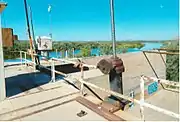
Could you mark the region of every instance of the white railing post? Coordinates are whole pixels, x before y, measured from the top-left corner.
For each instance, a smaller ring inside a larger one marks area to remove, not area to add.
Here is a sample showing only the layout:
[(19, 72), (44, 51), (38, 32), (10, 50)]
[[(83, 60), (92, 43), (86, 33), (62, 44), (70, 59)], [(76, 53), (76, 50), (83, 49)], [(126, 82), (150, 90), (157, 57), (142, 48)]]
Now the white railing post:
[(22, 51), (20, 51), (20, 55), (21, 67), (22, 68), (23, 61), (22, 60)]
[(27, 66), (27, 52), (24, 52), (25, 62), (25, 66)]
[(55, 82), (55, 68), (54, 61), (55, 60), (51, 59), (51, 82)]
[(145, 120), (144, 115), (144, 80), (142, 75), (141, 77), (141, 81), (140, 85), (141, 91), (140, 106), (141, 119), (144, 121)]
[(66, 58), (68, 58), (68, 51), (66, 49)]
[(56, 51), (56, 58), (58, 58), (57, 48)]
[(75, 58), (75, 54), (74, 49), (73, 47), (73, 58)]
[(36, 71), (36, 63), (35, 59), (36, 61), (35, 56), (33, 56), (33, 60), (34, 58), (33, 63), (33, 67), (35, 73)]
[[(83, 64), (81, 60), (80, 64), (81, 72), (81, 78), (83, 81), (84, 77)], [(80, 91), (81, 89), (81, 94), (84, 95), (84, 90), (83, 92), (84, 84), (85, 83), (81, 83), (81, 87)]]

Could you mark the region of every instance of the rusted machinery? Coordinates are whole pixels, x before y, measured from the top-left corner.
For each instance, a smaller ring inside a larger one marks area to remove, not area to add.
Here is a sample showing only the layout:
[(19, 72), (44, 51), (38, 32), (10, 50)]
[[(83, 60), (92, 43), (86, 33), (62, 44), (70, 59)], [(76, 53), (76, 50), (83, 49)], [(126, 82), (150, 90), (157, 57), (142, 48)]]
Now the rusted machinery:
[[(123, 94), (123, 86), (122, 77), (122, 73), (125, 72), (125, 68), (122, 60), (120, 59), (122, 58), (112, 56), (113, 57), (111, 57), (107, 59), (103, 59), (98, 62), (97, 67), (98, 68), (99, 68), (101, 72), (105, 74), (109, 74), (110, 89), (115, 92), (117, 92), (121, 94)], [(103, 107), (109, 109), (110, 112), (114, 112), (120, 109), (123, 110), (124, 110), (125, 105), (126, 105), (131, 102), (123, 99), (115, 97), (116, 96), (110, 95), (112, 96), (107, 97), (101, 104)]]

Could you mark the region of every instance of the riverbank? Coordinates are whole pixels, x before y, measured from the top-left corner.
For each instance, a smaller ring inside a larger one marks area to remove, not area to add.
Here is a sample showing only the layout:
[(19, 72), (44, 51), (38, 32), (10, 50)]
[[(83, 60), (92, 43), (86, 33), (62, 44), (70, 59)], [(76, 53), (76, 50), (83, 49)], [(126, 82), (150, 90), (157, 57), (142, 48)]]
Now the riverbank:
[[(50, 53), (50, 57), (57, 57), (61, 58), (68, 57), (73, 57), (73, 55), (76, 57), (87, 57), (92, 56), (107, 55), (112, 54), (112, 44), (109, 42), (104, 43), (102, 42), (82, 42), (84, 43), (76, 42), (70, 42), (64, 43), (60, 42), (57, 42), (53, 43), (53, 48), (51, 52)], [(164, 44), (162, 43), (148, 43), (130, 42), (123, 42), (119, 43), (118, 41), (116, 51), (118, 54), (123, 53), (138, 52), (142, 50), (150, 50), (154, 48), (159, 48)], [(4, 53), (4, 58), (5, 60), (10, 59), (20, 58), (20, 53), (17, 51), (22, 51), (22, 50), (26, 51), (29, 47), (28, 48), (28, 44), (20, 42), (16, 42), (14, 46), (14, 47), (9, 48), (5, 48), (3, 49)]]

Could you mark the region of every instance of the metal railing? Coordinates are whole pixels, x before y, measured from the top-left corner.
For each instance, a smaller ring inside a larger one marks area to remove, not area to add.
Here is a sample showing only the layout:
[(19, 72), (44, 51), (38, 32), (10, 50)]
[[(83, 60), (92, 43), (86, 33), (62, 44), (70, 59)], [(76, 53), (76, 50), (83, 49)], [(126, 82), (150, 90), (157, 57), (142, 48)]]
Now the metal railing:
[[(180, 119), (180, 114), (175, 113), (170, 111), (156, 106), (148, 103), (144, 101), (145, 89), (145, 82), (143, 81), (151, 79), (151, 81), (155, 81), (159, 83), (162, 83), (177, 86), (175, 87), (179, 87), (180, 85), (179, 83), (175, 83), (172, 81), (165, 80), (157, 78), (149, 77), (145, 76), (141, 76), (141, 81), (140, 85), (141, 91), (141, 99), (139, 100), (133, 98), (128, 96), (126, 96), (108, 89), (102, 88), (94, 84), (88, 82), (84, 80), (84, 73), (83, 68), (84, 66), (96, 68), (96, 66), (85, 64), (81, 63), (81, 77), (79, 78), (74, 77), (71, 75), (66, 74), (55, 70), (54, 60), (55, 61), (64, 61), (70, 63), (76, 64), (78, 62), (75, 62), (64, 59), (51, 58), (48, 62), (51, 62), (51, 69), (48, 68), (44, 66), (40, 65), (39, 66), (48, 70), (51, 71), (51, 82), (55, 82), (55, 73), (59, 74), (60, 75), (64, 76), (63, 79), (68, 81), (73, 84), (74, 79), (75, 80), (80, 82), (81, 84), (80, 93), (81, 91), (82, 95), (84, 94), (83, 91), (84, 85), (89, 86), (96, 89), (100, 90), (113, 95), (124, 99), (140, 105), (140, 109), (141, 119), (144, 120), (145, 120), (144, 111), (144, 107), (152, 109), (156, 111), (167, 115), (172, 117)], [(34, 65), (34, 69), (37, 64), (34, 62), (30, 61), (26, 59), (27, 52), (21, 51), (20, 53), (21, 62), (23, 58), (22, 54), (23, 56), (23, 52), (24, 54), (25, 59), (24, 59), (26, 63), (24, 64), (31, 63)], [(34, 55), (36, 55), (35, 53)]]

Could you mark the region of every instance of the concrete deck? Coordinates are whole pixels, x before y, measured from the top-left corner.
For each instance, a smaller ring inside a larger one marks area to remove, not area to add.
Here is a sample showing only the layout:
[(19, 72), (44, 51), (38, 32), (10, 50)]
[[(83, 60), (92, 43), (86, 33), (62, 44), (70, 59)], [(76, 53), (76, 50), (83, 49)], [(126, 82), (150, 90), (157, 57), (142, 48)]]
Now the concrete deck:
[[(85, 121), (92, 120), (99, 120), (103, 121), (107, 120), (100, 116), (89, 109), (76, 102), (71, 100), (79, 96), (78, 90), (73, 87), (63, 80), (58, 80), (54, 83), (47, 83), (50, 81), (50, 77), (46, 75), (37, 73), (33, 74), (33, 70), (30, 68), (24, 68), (20, 70), (20, 66), (14, 66), (10, 67), (5, 67), (6, 85), (11, 84), (10, 87), (5, 86), (13, 91), (13, 89), (17, 89), (18, 92), (12, 96), (11, 92), (11, 97), (0, 103), (0, 120), (19, 120), (23, 121), (42, 120), (42, 121), (49, 120), (81, 120)], [(123, 55), (122, 57), (125, 63), (126, 71), (123, 75), (124, 94), (128, 94), (130, 89), (139, 85), (140, 81), (140, 75), (154, 76), (152, 71), (148, 64), (145, 60), (142, 54), (134, 54), (132, 55)], [(172, 92), (162, 90), (153, 96), (147, 99), (147, 103), (148, 102), (179, 114), (178, 107), (179, 109), (179, 94)], [(108, 75), (104, 75), (97, 69), (92, 69), (94, 70), (85, 71), (84, 75), (84, 79), (101, 87), (109, 89)], [(150, 121), (154, 120), (169, 121), (176, 121), (178, 120), (171, 117), (154, 111), (150, 109), (145, 109), (145, 119)], [(120, 111), (116, 112), (115, 114), (127, 120), (139, 120), (140, 115), (139, 112), (140, 110), (138, 105), (129, 110), (124, 112)], [(158, 74), (161, 78), (165, 78), (165, 67), (159, 55), (154, 55), (150, 54), (150, 59), (155, 67)], [(85, 97), (89, 100), (95, 103), (100, 103), (100, 101), (95, 97), (86, 89), (90, 96)], [(76, 114), (81, 110), (85, 110), (88, 114), (86, 116), (79, 118)], [(103, 99), (108, 94), (98, 90), (94, 89)], [(27, 86), (32, 86), (32, 82), (34, 84), (39, 84), (39, 86), (34, 87), (30, 87), (25, 91), (21, 88)], [(80, 73), (78, 72), (76, 73), (70, 73), (75, 77), (80, 77)], [(16, 86), (18, 82), (22, 85), (22, 87)], [(137, 59), (136, 56), (142, 57)], [(139, 88), (135, 91), (138, 92)], [(94, 59), (98, 61), (100, 59)], [(72, 94), (69, 97), (68, 94)], [(91, 63), (86, 62), (90, 65)], [(63, 111), (67, 111), (66, 113)]]
[[(45, 90), (56, 87), (58, 86), (59, 88), (41, 92), (37, 93), (34, 92), (34, 90), (30, 90), (31, 94), (27, 94), (23, 97), (22, 94), (17, 95), (16, 98), (10, 98), (0, 103), (0, 120), (13, 120), (30, 121), (37, 120), (35, 121), (42, 120), (40, 121), (55, 120), (77, 120), (75, 121), (82, 120), (86, 121), (91, 120), (91, 121), (95, 120), (98, 120), (105, 121), (105, 119), (87, 108), (83, 106), (75, 101), (69, 101), (79, 96), (78, 90), (77, 90), (73, 87), (65, 83), (62, 82), (64, 81), (58, 81), (60, 82), (52, 83), (41, 86)], [(88, 114), (86, 116), (82, 117), (78, 117), (76, 114), (80, 112), (81, 110), (85, 110)]]

